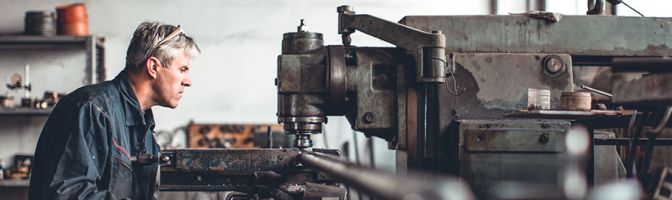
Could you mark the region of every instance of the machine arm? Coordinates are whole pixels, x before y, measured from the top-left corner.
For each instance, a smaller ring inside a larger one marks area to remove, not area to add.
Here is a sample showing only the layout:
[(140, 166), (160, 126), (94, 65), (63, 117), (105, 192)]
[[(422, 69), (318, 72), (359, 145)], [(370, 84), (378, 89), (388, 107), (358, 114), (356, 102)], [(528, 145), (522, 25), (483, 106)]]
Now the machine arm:
[(351, 6), (340, 6), (337, 10), (339, 14), (339, 32), (343, 37), (343, 43), (346, 47), (350, 45), (351, 40), (349, 35), (356, 30), (358, 30), (375, 37), (395, 45), (408, 51), (413, 55), (417, 64), (417, 81), (425, 83), (441, 83), (445, 81), (446, 62), (445, 47), (445, 37), (441, 31), (432, 31), (431, 33), (397, 23), (392, 22), (369, 15), (356, 15)]

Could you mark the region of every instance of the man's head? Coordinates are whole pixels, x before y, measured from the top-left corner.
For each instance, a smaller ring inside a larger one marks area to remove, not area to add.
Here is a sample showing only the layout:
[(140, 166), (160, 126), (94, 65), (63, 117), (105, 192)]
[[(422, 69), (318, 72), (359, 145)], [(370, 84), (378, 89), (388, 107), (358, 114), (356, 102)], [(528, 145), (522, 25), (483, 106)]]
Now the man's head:
[[(185, 88), (191, 86), (191, 79), (189, 75), (190, 62), (194, 56), (200, 53), (199, 47), (191, 37), (185, 35), (181, 28), (178, 26), (169, 25), (158, 22), (144, 22), (138, 26), (134, 33), (127, 51), (126, 64), (125, 69), (131, 77), (140, 80), (132, 80), (132, 81), (146, 83), (147, 88), (143, 88), (135, 92), (141, 104), (146, 103), (148, 108), (154, 105), (158, 105), (173, 108), (177, 106)], [(140, 86), (134, 85), (134, 87), (142, 87)]]

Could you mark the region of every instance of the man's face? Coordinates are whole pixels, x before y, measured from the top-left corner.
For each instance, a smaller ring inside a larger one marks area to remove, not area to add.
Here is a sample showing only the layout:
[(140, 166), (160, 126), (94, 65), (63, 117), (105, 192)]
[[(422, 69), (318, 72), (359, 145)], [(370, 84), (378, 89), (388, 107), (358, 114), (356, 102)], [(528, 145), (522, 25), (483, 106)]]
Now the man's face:
[[(191, 86), (192, 83), (189, 75), (190, 61), (188, 54), (184, 51), (180, 51), (179, 55), (171, 62), (169, 66), (157, 67), (157, 77), (152, 87), (155, 93), (155, 98), (154, 100), (158, 105), (171, 108), (176, 108), (181, 98), (185, 88)], [(160, 63), (164, 65), (169, 63)]]

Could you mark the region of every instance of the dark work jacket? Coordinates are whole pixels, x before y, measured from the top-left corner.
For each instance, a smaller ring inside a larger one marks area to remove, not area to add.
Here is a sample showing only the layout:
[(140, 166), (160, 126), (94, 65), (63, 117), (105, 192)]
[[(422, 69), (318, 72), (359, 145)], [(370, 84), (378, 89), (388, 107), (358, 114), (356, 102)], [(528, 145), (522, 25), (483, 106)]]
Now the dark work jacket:
[(123, 71), (113, 80), (82, 87), (61, 99), (53, 110), (45, 124), (38, 142), (32, 167), (29, 194), (30, 200), (55, 199), (151, 199), (156, 178), (142, 178), (143, 173), (154, 173), (146, 169), (156, 169), (157, 165), (145, 166), (132, 164), (130, 157), (145, 149), (149, 153), (156, 155), (160, 150), (153, 136), (154, 121), (151, 109), (142, 111), (128, 79), (127, 72)]

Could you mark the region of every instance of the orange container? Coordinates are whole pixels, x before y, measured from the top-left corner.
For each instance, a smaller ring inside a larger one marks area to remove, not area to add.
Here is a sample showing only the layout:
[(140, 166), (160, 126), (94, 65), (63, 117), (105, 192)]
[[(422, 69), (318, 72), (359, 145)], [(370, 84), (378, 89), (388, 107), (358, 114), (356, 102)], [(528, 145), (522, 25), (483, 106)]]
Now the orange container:
[(58, 34), (66, 35), (81, 36), (86, 36), (90, 35), (89, 30), (88, 21), (88, 17), (84, 3), (76, 3), (59, 6), (57, 8), (57, 20)]

